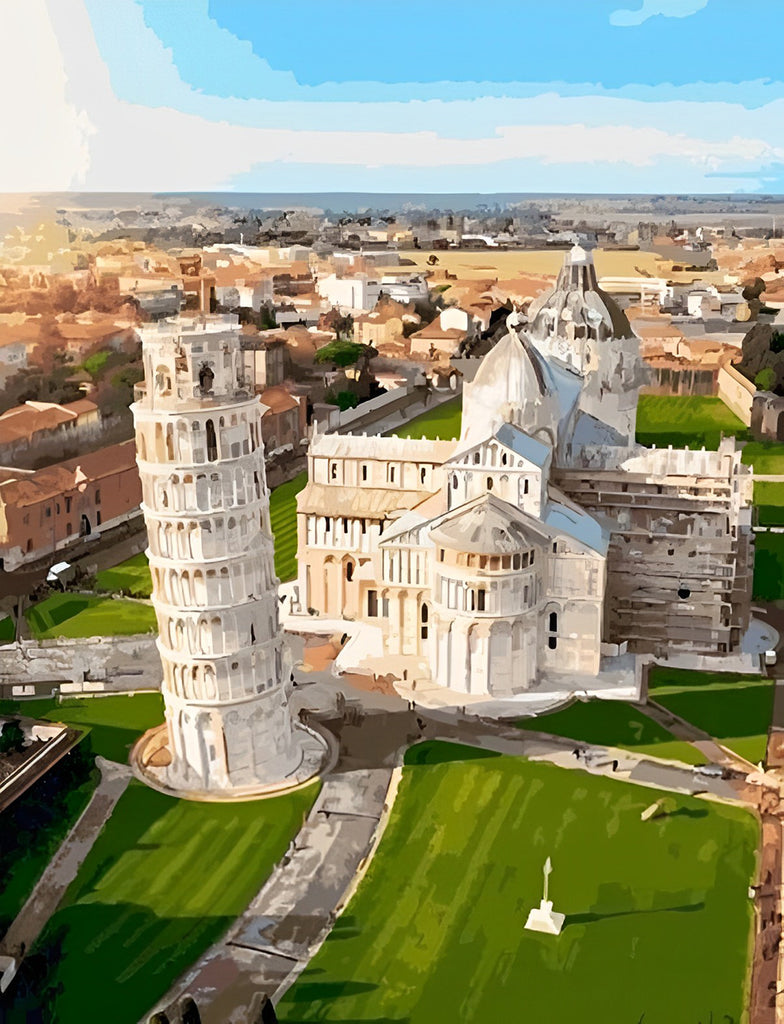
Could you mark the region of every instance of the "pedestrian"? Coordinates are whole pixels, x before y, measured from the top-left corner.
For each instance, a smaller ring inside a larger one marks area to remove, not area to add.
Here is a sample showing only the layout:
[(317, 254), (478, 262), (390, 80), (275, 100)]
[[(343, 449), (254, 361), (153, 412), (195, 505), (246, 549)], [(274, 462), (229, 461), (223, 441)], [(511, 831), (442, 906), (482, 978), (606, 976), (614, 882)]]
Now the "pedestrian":
[(612, 771), (615, 772), (617, 771), (619, 765), (619, 761), (615, 758), (612, 763)]
[(579, 748), (575, 748), (572, 753), (575, 758), (575, 759), (579, 760), (580, 756), (580, 752), (581, 753)]

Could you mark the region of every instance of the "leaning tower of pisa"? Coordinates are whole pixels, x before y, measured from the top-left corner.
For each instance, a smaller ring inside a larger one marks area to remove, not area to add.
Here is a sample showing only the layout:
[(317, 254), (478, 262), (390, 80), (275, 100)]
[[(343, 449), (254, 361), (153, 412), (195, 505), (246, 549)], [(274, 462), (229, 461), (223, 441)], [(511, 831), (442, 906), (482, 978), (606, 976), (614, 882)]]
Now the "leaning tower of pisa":
[(262, 405), (245, 382), (237, 318), (223, 316), (164, 321), (142, 328), (145, 379), (133, 407), (153, 591), (152, 598), (158, 622), (166, 721), (152, 756), (141, 755), (149, 774), (170, 789), (228, 795), (294, 783), (317, 772), (323, 750), (319, 738), (292, 721), (283, 684), (289, 677), (289, 666), (278, 619), (278, 601), (261, 430)]

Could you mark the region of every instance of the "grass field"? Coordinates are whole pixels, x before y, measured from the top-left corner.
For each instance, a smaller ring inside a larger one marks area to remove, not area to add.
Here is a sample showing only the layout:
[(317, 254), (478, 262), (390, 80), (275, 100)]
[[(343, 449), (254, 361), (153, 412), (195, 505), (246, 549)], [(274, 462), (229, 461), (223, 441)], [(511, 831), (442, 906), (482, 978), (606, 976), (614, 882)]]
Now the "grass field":
[(702, 729), (721, 743), (753, 763), (765, 760), (767, 737), (772, 715), (774, 687), (773, 680), (758, 676), (740, 676), (727, 673), (694, 672), (657, 666), (652, 668), (649, 680), (649, 693), (651, 698), (674, 713)]
[(16, 714), (90, 729), (90, 745), (93, 753), (126, 764), (131, 745), (142, 733), (163, 721), (163, 701), (160, 692), (134, 694), (119, 694), (90, 697), (68, 697), (60, 701), (50, 698), (20, 701), (0, 700), (0, 714)]
[(742, 463), (753, 466), (755, 473), (763, 475), (773, 475), (784, 474), (784, 443), (764, 441), (751, 441), (744, 446), (742, 453)]
[(718, 397), (702, 396), (678, 396), (640, 395), (637, 419), (637, 442), (647, 446), (666, 447), (671, 444), (676, 447), (717, 449), (722, 435), (744, 438), (748, 436), (748, 430), (739, 418)]
[(403, 438), (426, 439), (434, 439), (438, 437), (443, 440), (459, 438), (461, 430), (462, 412), (462, 399), (459, 397), (432, 408), (414, 419), (404, 426), (392, 432), (395, 436)]
[[(639, 814), (657, 798), (654, 792), (612, 780), (507, 757), (454, 760), (461, 749), (440, 744), (412, 748), (384, 840), (356, 894), (319, 952), (278, 1006), (278, 1017), (286, 1024), (320, 1021), (410, 1024), (505, 1022), (608, 1024), (689, 1024), (742, 1018), (752, 912), (747, 892), (754, 871), (758, 826), (745, 811), (684, 797), (673, 798), (670, 813), (643, 823)], [(552, 855), (551, 898), (568, 920), (558, 938), (524, 931), (527, 912), (540, 901), (543, 862)], [(433, 763), (443, 751), (447, 763)]]
[(757, 507), (759, 525), (768, 526), (777, 526), (784, 525), (784, 483), (762, 481), (754, 483), (754, 503)]
[(773, 601), (784, 599), (784, 534), (757, 532), (755, 536), (755, 554), (753, 584), (753, 599)]
[(0, 619), (0, 645), (13, 642), (15, 638), (16, 630), (14, 620), (10, 615)]
[(297, 563), (296, 559), (297, 541), (296, 496), (307, 485), (307, 471), (303, 471), (292, 480), (278, 486), (270, 494), (270, 517), (275, 546), (275, 571), (280, 580), (284, 582), (295, 578), (297, 574)]
[(594, 700), (589, 702), (576, 702), (565, 709), (531, 719), (522, 719), (516, 723), (519, 728), (532, 731), (539, 731), (584, 742), (627, 749), (639, 754), (680, 761), (687, 764), (705, 764), (705, 758), (689, 743), (675, 739), (669, 731), (651, 719), (638, 708), (623, 702)]
[(4, 932), (22, 908), (53, 855), (86, 806), (98, 780), (98, 772), (92, 763), (87, 740), (80, 745), (54, 766), (28, 790), (13, 802), (2, 814), (2, 829), (3, 839), (0, 843), (0, 936)]
[(133, 597), (144, 598), (151, 597), (152, 585), (148, 560), (143, 552), (132, 557), (112, 568), (98, 572), (96, 578), (96, 590), (113, 593), (123, 593)]
[(79, 1024), (110, 1020), (118, 1024), (135, 1024), (168, 989), (172, 982), (208, 948), (247, 906), (302, 825), (318, 791), (318, 786), (271, 800), (230, 804), (202, 803), (169, 798), (132, 779), (36, 947), (38, 959), (30, 965), (30, 972), (43, 971), (39, 990), (49, 1024)]
[(32, 635), (37, 639), (46, 639), (58, 637), (75, 638), (96, 636), (129, 635), (157, 630), (155, 614), (151, 605), (107, 597), (68, 593), (55, 593), (24, 611)]

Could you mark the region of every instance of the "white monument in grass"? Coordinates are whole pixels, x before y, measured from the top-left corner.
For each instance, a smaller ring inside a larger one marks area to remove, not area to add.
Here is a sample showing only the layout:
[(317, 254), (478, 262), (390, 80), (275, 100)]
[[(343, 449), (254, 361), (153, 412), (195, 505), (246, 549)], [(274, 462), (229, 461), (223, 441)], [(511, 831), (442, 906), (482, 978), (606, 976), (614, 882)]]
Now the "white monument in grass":
[(552, 871), (551, 860), (548, 856), (543, 869), (544, 878), (543, 897), (538, 908), (533, 908), (529, 913), (525, 929), (557, 935), (561, 932), (566, 915), (552, 911), (553, 903), (548, 899), (549, 889), (549, 876)]

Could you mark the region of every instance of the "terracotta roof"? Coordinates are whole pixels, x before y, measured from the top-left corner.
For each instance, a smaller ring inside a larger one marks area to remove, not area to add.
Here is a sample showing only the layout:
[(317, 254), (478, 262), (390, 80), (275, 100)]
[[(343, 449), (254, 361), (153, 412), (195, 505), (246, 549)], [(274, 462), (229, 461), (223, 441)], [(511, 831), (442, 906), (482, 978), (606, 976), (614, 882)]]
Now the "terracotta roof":
[(67, 405), (31, 402), (11, 408), (0, 416), (0, 444), (8, 444), (21, 439), (30, 440), (36, 433), (57, 428), (61, 424), (74, 421), (80, 416), (97, 411), (98, 406), (88, 400), (78, 400)]
[(114, 323), (75, 323), (59, 323), (58, 330), (63, 340), (98, 340), (121, 333), (126, 329)]
[(299, 404), (295, 398), (282, 386), (274, 386), (263, 391), (260, 396), (261, 403), (266, 406), (269, 412), (276, 414), (284, 412), (294, 408), (297, 408)]
[(422, 501), (424, 492), (391, 488), (361, 488), (309, 483), (297, 497), (297, 511), (301, 513), (311, 513), (335, 516), (382, 518), (391, 511), (411, 509)]
[(135, 467), (136, 463), (135, 441), (131, 440), (36, 471), (29, 475), (0, 483), (0, 504), (5, 505), (27, 506), (36, 504), (74, 490), (80, 486)]

